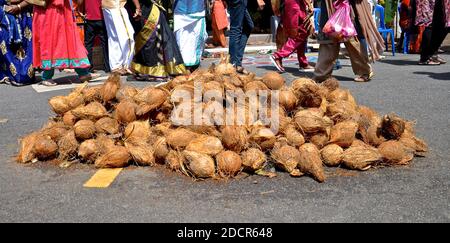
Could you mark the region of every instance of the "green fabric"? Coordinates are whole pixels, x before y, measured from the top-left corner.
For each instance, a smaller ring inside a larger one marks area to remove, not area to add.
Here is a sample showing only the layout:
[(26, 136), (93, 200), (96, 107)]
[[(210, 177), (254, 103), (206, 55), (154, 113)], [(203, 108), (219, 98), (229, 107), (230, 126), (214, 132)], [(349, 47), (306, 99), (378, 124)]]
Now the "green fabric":
[(385, 7), (385, 23), (389, 26), (393, 26), (394, 19), (397, 12), (398, 6), (398, 0), (385, 0), (384, 9)]

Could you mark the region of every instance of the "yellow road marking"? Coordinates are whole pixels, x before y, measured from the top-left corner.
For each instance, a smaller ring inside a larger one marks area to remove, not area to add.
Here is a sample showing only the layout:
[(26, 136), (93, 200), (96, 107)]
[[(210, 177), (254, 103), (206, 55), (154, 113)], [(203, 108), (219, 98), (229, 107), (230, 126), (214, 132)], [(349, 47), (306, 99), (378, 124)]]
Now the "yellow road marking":
[(105, 188), (109, 187), (111, 183), (112, 183), (122, 170), (122, 168), (118, 168), (114, 169), (101, 169), (96, 172), (84, 185), (84, 187), (91, 188)]

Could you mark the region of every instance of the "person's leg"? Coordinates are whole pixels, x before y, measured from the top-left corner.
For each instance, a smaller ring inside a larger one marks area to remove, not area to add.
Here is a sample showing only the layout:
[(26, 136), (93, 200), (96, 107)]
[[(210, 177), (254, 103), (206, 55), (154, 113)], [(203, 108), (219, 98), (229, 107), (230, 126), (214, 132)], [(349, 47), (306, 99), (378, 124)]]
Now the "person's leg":
[(333, 68), (338, 57), (340, 48), (339, 43), (331, 43), (327, 44), (320, 44), (319, 49), (319, 53), (317, 62), (315, 67), (314, 74), (314, 78), (316, 82), (322, 82), (324, 81), (331, 76)]
[(422, 38), (420, 56), (420, 63), (424, 63), (428, 62), (433, 54), (431, 46), (431, 39), (432, 31), (431, 27), (426, 27), (424, 31), (423, 30)]
[(244, 13), (243, 28), (239, 45), (238, 54), (237, 59), (238, 57), (238, 61), (235, 65), (241, 67), (243, 58), (245, 52), (245, 48), (247, 44), (247, 42), (254, 27), (254, 24), (245, 4), (244, 10), (245, 12)]
[(119, 29), (119, 33), (122, 38), (119, 38), (121, 47), (122, 47), (122, 54), (123, 66), (126, 71), (130, 72), (129, 68), (130, 68), (134, 55), (135, 44), (134, 37), (134, 30), (129, 18), (128, 12), (125, 8), (121, 8), (120, 11), (122, 23), (121, 27)]
[(52, 80), (52, 79), (54, 75), (54, 69), (49, 69), (51, 70), (44, 70), (42, 73), (42, 79), (41, 84), (47, 86), (55, 86), (58, 84)]
[(445, 13), (443, 7), (442, 0), (436, 0), (433, 14), (432, 31), (431, 35), (430, 52), (433, 56), (433, 60), (436, 61), (440, 62), (441, 64), (445, 64), (446, 62), (441, 58), (436, 54), (438, 54), (438, 50), (442, 44), (446, 37), (448, 32), (448, 29), (446, 29)]
[(361, 45), (361, 43), (356, 39), (352, 39), (349, 41), (344, 43), (349, 54), (352, 67), (354, 74), (358, 76), (366, 76), (369, 78), (372, 72), (372, 69), (369, 63), (369, 61), (367, 53), (367, 48), (365, 45)]
[(228, 9), (230, 16), (230, 20), (229, 43), (229, 51), (231, 59), (231, 64), (238, 66), (239, 62), (239, 48), (241, 41), (241, 37), (243, 29), (243, 22), (246, 9), (244, 4), (242, 0), (228, 0)]
[(110, 71), (109, 58), (108, 47), (107, 38), (107, 34), (104, 22), (101, 20), (97, 21), (96, 22), (96, 32), (97, 36), (99, 36), (101, 46), (102, 46), (103, 55), (104, 67), (104, 71), (107, 73), (111, 72)]
[(118, 13), (118, 9), (103, 9), (105, 25), (107, 32), (108, 39), (109, 61), (110, 67), (112, 71), (118, 71), (122, 69), (123, 62), (122, 59), (122, 53), (123, 51), (120, 44), (120, 38), (118, 34), (117, 27), (114, 20), (119, 20), (122, 18)]
[(93, 69), (93, 41), (94, 43), (96, 29), (95, 28), (95, 22), (97, 21), (93, 21), (87, 20), (86, 23), (84, 30), (85, 32), (85, 46), (88, 53), (88, 57), (89, 61), (91, 64), (90, 70), (92, 73)]

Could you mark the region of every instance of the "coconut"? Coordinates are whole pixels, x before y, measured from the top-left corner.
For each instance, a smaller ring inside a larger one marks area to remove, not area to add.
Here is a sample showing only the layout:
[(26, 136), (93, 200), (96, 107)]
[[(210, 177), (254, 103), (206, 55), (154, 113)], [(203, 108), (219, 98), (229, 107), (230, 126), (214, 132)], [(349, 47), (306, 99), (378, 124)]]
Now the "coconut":
[(104, 102), (108, 102), (113, 100), (116, 96), (116, 94), (120, 87), (120, 75), (118, 74), (111, 74), (102, 86), (100, 90), (100, 95), (103, 101)]
[(243, 152), (241, 156), (244, 169), (248, 170), (249, 171), (256, 171), (262, 169), (262, 168), (267, 160), (267, 158), (265, 154), (260, 150), (256, 148), (249, 148), (249, 149)]
[(235, 152), (239, 152), (243, 150), (247, 146), (248, 140), (248, 136), (247, 132), (245, 128), (241, 126), (225, 126), (222, 130), (221, 134), (222, 140), (224, 147)]
[(194, 139), (187, 145), (186, 150), (188, 150), (213, 156), (218, 154), (219, 153), (223, 150), (223, 147), (221, 142), (219, 138), (211, 136), (201, 136), (199, 137)]
[(376, 148), (374, 148), (368, 145), (363, 146), (352, 146), (344, 151), (342, 161), (345, 166), (350, 169), (359, 170), (366, 170), (370, 168), (373, 164), (382, 160), (382, 156), (381, 155)]
[(95, 123), (90, 120), (80, 120), (74, 125), (74, 129), (75, 137), (78, 139), (83, 140), (92, 138), (95, 134), (96, 130)]
[(290, 173), (295, 169), (300, 161), (300, 152), (294, 147), (287, 145), (272, 150), (271, 155), (275, 162), (275, 165), (281, 169)]
[(190, 171), (193, 175), (194, 176), (198, 178), (206, 178), (213, 177), (215, 174), (215, 164), (213, 159), (208, 155), (192, 151), (185, 150), (182, 153), (187, 162), (187, 166)]
[(363, 117), (367, 118), (370, 123), (373, 124), (379, 123), (381, 120), (381, 119), (378, 113), (372, 109), (366, 106), (358, 106), (358, 109), (357, 109), (360, 114), (361, 117)]
[(313, 144), (317, 146), (318, 149), (320, 149), (322, 148), (329, 143), (329, 137), (327, 133), (325, 132), (318, 132), (320, 133), (313, 134), (310, 136), (308, 140)]
[(269, 129), (264, 127), (258, 127), (253, 129), (250, 135), (250, 141), (257, 144), (262, 150), (267, 150), (273, 148), (274, 144), (275, 144), (276, 140), (275, 134)]
[(196, 133), (183, 128), (181, 128), (174, 130), (170, 131), (166, 138), (167, 140), (167, 144), (173, 148), (176, 149), (182, 149), (186, 147), (192, 140), (199, 137), (200, 135)]
[(256, 90), (254, 91), (263, 90), (268, 90), (269, 88), (263, 82), (259, 81), (254, 81), (247, 83), (244, 88), (247, 93), (247, 91)]
[(388, 139), (399, 139), (403, 133), (405, 129), (406, 122), (395, 114), (388, 114), (390, 115), (385, 115), (382, 120), (381, 128), (381, 132), (384, 137)]
[(158, 137), (154, 143), (153, 143), (155, 158), (158, 159), (162, 160), (163, 159), (168, 155), (169, 151), (169, 150), (166, 139), (165, 137)]
[(294, 80), (291, 85), (291, 89), (298, 98), (301, 98), (301, 92), (302, 88), (309, 84), (310, 85), (316, 85), (315, 81), (309, 78), (299, 78), (295, 80)]
[(215, 73), (219, 76), (226, 75), (230, 75), (235, 73), (236, 72), (234, 66), (232, 64), (228, 63), (222, 63), (218, 65), (217, 65), (215, 69)]
[(232, 177), (236, 175), (241, 169), (242, 163), (241, 157), (235, 152), (231, 151), (223, 151), (216, 155), (216, 157), (218, 172), (222, 177)]
[(148, 120), (143, 120), (145, 121), (135, 121), (128, 124), (125, 129), (124, 134), (125, 140), (132, 143), (134, 142), (138, 143), (143, 141), (147, 141), (151, 133), (150, 129), (150, 125)]
[(64, 113), (63, 118), (63, 123), (68, 126), (73, 126), (76, 122), (78, 120), (76, 116), (75, 117), (71, 111), (67, 111), (69, 112)]
[(329, 144), (320, 150), (322, 160), (325, 165), (332, 167), (337, 166), (341, 163), (343, 156), (343, 151), (344, 151), (339, 145), (335, 144)]
[(82, 91), (86, 86), (88, 84), (84, 84), (82, 85), (73, 91), (67, 96), (67, 100), (68, 104), (71, 109), (75, 108), (83, 104), (84, 104), (85, 99), (84, 98), (84, 94), (83, 96)]
[(255, 73), (251, 73), (247, 75), (241, 74), (236, 75), (238, 76), (238, 77), (241, 81), (244, 86), (248, 83), (254, 81), (254, 80), (256, 76), (256, 74)]
[(358, 125), (356, 122), (352, 121), (345, 121), (343, 122), (337, 123), (336, 125), (331, 128), (330, 136), (330, 140), (329, 143), (334, 143), (344, 148), (350, 147), (352, 143), (355, 138), (356, 133), (358, 129)]
[(98, 86), (93, 86), (95, 87), (90, 87), (83, 89), (82, 93), (84, 98), (84, 102), (89, 103), (95, 101), (101, 101), (100, 91), (102, 87)]
[(58, 145), (52, 140), (50, 136), (45, 136), (41, 135), (36, 137), (33, 148), (33, 152), (39, 160), (45, 160), (53, 158), (56, 154), (58, 149)]
[(37, 131), (26, 136), (20, 140), (20, 147), (19, 152), (16, 158), (16, 161), (20, 163), (27, 163), (32, 161), (32, 160), (36, 158), (36, 156), (34, 152), (34, 145), (38, 136), (40, 136), (40, 135)]
[(340, 84), (339, 86), (339, 81), (335, 78), (333, 77), (331, 77), (325, 80), (325, 81), (321, 83), (322, 86), (328, 89), (329, 92), (331, 92), (339, 88)]
[(302, 173), (310, 174), (311, 175), (319, 182), (324, 182), (325, 180), (325, 175), (323, 166), (319, 151), (315, 145), (310, 143), (307, 143), (299, 147), (300, 157), (298, 167)]
[(325, 97), (325, 91), (318, 85), (314, 83), (315, 84), (306, 83), (300, 88), (296, 90), (295, 91), (297, 96), (299, 100), (299, 104), (303, 107), (310, 107), (308, 108), (316, 107), (320, 107), (322, 103), (323, 97), (324, 95)]
[(405, 131), (402, 135), (399, 141), (401, 143), (406, 147), (414, 151), (415, 151), (415, 155), (420, 156), (425, 156), (425, 153), (428, 152), (428, 147), (424, 140), (418, 138), (411, 134)]
[(359, 146), (371, 148), (372, 147), (368, 144), (367, 144), (361, 140), (359, 139), (355, 139), (352, 144), (351, 147), (355, 147)]
[(211, 81), (204, 84), (203, 85), (203, 93), (210, 92), (214, 91), (214, 92), (219, 94), (219, 97), (223, 97), (224, 92), (224, 88), (222, 84), (216, 81)]
[(131, 157), (126, 148), (122, 146), (116, 146), (112, 148), (107, 152), (96, 159), (95, 163), (95, 167), (98, 168), (120, 168), (128, 166)]
[(165, 158), (165, 162), (168, 168), (169, 167), (171, 170), (176, 171), (180, 171), (184, 162), (184, 158), (181, 152), (179, 152), (175, 150), (170, 150)]
[(145, 142), (137, 143), (133, 143), (125, 142), (125, 147), (126, 147), (134, 162), (141, 166), (153, 166), (155, 162), (154, 150), (153, 147)]
[(68, 159), (71, 157), (76, 155), (78, 150), (78, 146), (79, 146), (78, 142), (76, 139), (75, 134), (73, 130), (66, 132), (66, 134), (58, 141), (59, 155), (59, 159), (64, 160)]
[(356, 112), (356, 108), (351, 102), (347, 101), (342, 101), (338, 100), (338, 101), (332, 103), (327, 106), (326, 114), (334, 121), (337, 122), (348, 120), (350, 119), (357, 120), (359, 115), (357, 111)]
[(116, 99), (119, 101), (121, 101), (129, 99), (133, 99), (133, 98), (138, 92), (138, 90), (134, 87), (126, 85), (127, 86), (122, 86), (118, 91), (116, 95)]
[(138, 104), (138, 107), (136, 111), (136, 115), (140, 116), (160, 107), (166, 100), (168, 96), (168, 93), (167, 93), (161, 89), (155, 88), (149, 87), (151, 88), (145, 88), (140, 92), (134, 96), (134, 98)]
[(390, 164), (405, 165), (410, 163), (414, 156), (413, 150), (408, 148), (401, 143), (401, 142), (393, 140), (392, 140), (382, 143), (378, 148), (378, 150), (382, 156), (385, 163)]
[(278, 72), (270, 71), (271, 72), (267, 72), (262, 78), (265, 85), (269, 88), (273, 90), (279, 90), (284, 84), (284, 79)]
[(95, 128), (98, 134), (99, 133), (111, 134), (115, 134), (119, 133), (119, 123), (114, 119), (109, 117), (105, 117), (100, 119), (95, 123)]
[(315, 133), (323, 131), (325, 131), (334, 123), (329, 119), (327, 118), (322, 116), (317, 112), (315, 112), (309, 109), (305, 109), (307, 110), (302, 110), (298, 111), (295, 115), (294, 120), (299, 130), (305, 133)]
[(61, 137), (65, 135), (68, 129), (68, 126), (61, 122), (52, 122), (46, 126), (41, 130), (41, 134), (44, 136), (49, 136), (54, 142), (58, 142)]
[(290, 90), (281, 90), (279, 94), (279, 103), (286, 111), (290, 111), (294, 110), (297, 106), (297, 102), (298, 102), (297, 98), (294, 93)]
[(110, 138), (103, 134), (101, 134), (96, 138), (96, 142), (98, 147), (98, 153), (100, 154), (104, 154), (112, 149), (113, 149), (117, 146), (115, 146), (115, 141), (111, 138)]
[(298, 147), (304, 144), (305, 142), (304, 136), (294, 127), (295, 126), (291, 124), (289, 125), (288, 125), (284, 132), (288, 142), (291, 146)]
[(136, 120), (136, 112), (137, 106), (133, 101), (124, 99), (116, 107), (116, 119), (121, 123), (126, 124), (132, 122)]
[(338, 88), (328, 94), (327, 97), (326, 97), (329, 102), (332, 103), (340, 101), (346, 101), (350, 102), (356, 109), (356, 104), (355, 100), (348, 89), (342, 89)]
[(49, 101), (49, 104), (54, 112), (57, 114), (62, 115), (71, 109), (70, 105), (69, 107), (69, 102), (65, 96), (54, 96), (56, 97), (52, 97)]
[(92, 102), (88, 104), (80, 106), (72, 110), (73, 115), (79, 119), (97, 120), (108, 115), (106, 108), (101, 104), (97, 102)]
[(96, 140), (94, 139), (88, 139), (90, 140), (86, 140), (80, 144), (78, 152), (78, 156), (82, 158), (83, 160), (91, 163), (95, 162), (95, 161), (100, 153), (99, 152), (99, 147)]

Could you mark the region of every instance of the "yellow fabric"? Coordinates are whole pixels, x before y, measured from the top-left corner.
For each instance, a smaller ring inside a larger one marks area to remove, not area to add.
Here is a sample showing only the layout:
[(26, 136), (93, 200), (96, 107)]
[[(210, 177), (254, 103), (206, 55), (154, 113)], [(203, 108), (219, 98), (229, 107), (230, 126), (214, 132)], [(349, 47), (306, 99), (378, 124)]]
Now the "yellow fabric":
[(157, 77), (165, 77), (171, 75), (180, 75), (188, 73), (185, 67), (184, 64), (181, 64), (177, 65), (173, 62), (170, 62), (166, 65), (159, 65), (152, 67), (147, 66), (133, 62), (131, 65), (132, 69), (137, 72), (143, 74), (145, 74)]
[(141, 31), (138, 34), (135, 39), (136, 44), (135, 45), (135, 50), (137, 54), (145, 45), (150, 38), (155, 29), (159, 19), (160, 13), (160, 11), (158, 7), (153, 7), (147, 20)]
[(127, 1), (128, 0), (102, 0), (102, 8), (111, 9), (123, 8), (125, 5)]

